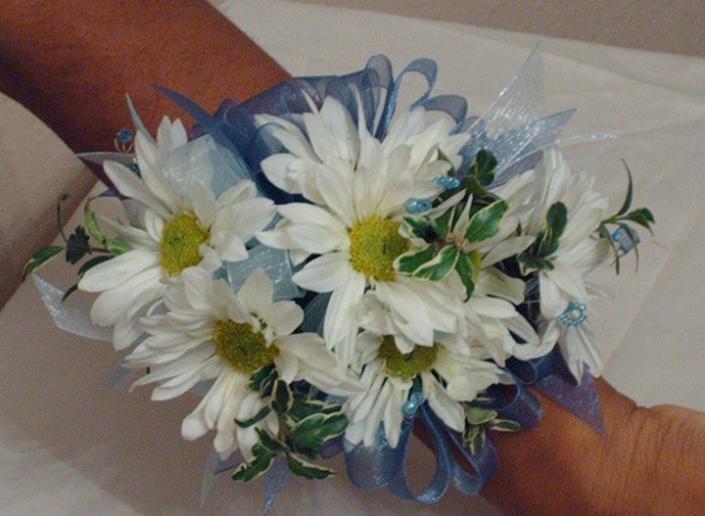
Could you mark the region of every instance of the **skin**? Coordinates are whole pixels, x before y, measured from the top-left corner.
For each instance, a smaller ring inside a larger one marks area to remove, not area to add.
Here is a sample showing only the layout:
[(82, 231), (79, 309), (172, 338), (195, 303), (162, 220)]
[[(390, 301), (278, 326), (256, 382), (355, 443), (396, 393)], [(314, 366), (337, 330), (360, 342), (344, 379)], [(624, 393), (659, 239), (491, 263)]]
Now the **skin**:
[[(184, 116), (172, 103), (153, 90), (152, 84), (164, 85), (186, 94), (212, 112), (225, 97), (245, 99), (289, 77), (285, 71), (233, 25), (205, 2), (181, 0), (162, 2), (155, 0), (76, 0), (64, 2), (19, 0), (4, 0), (0, 15), (0, 89), (34, 111), (75, 151), (111, 149), (114, 135), (120, 127), (131, 125), (123, 96), (129, 91), (148, 128), (154, 129), (162, 115)], [(603, 406), (607, 434), (599, 435), (562, 408), (540, 395), (546, 413), (540, 427), (515, 434), (492, 433), (500, 454), (500, 468), (484, 493), (507, 513), (528, 514), (562, 513), (579, 514), (620, 514), (625, 513), (686, 514), (702, 513), (705, 503), (705, 414), (673, 406), (639, 407), (600, 379), (597, 383)]]

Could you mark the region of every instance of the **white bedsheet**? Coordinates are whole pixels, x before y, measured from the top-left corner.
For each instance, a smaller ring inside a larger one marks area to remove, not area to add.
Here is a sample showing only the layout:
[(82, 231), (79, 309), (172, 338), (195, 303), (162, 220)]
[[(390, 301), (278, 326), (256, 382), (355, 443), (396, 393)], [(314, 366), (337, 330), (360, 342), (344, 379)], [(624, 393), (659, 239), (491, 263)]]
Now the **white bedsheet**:
[[(656, 235), (641, 246), (641, 267), (637, 276), (629, 259), (620, 278), (613, 279), (609, 270), (600, 271), (595, 278), (610, 286), (612, 297), (601, 304), (602, 322), (599, 333), (607, 360), (606, 376), (614, 385), (644, 404), (671, 402), (705, 410), (705, 316), (705, 275), (700, 264), (705, 245), (703, 193), (705, 185), (705, 60), (613, 48), (569, 41), (544, 40), (547, 112), (579, 107), (567, 135), (609, 131), (620, 136), (617, 141), (569, 147), (565, 151), (574, 165), (596, 175), (615, 206), (621, 201), (626, 181), (619, 158), (626, 158), (636, 178), (636, 203), (651, 206), (657, 218)], [(148, 390), (106, 389), (102, 379), (117, 359), (108, 345), (70, 336), (54, 328), (31, 284), (22, 285), (0, 314), (0, 514), (192, 514), (198, 512), (201, 468), (210, 444), (207, 439), (187, 444), (179, 436), (180, 421), (196, 401), (188, 398), (165, 403), (150, 403)], [(361, 68), (370, 54), (387, 53), (398, 70), (419, 55), (435, 58), (439, 64), (438, 91), (465, 94), (475, 112), (483, 109), (526, 57), (537, 37), (384, 15), (271, 0), (224, 1), (222, 10), (294, 75), (346, 72)], [(430, 507), (399, 501), (388, 493), (367, 494), (348, 484), (340, 459), (333, 464), (342, 475), (326, 482), (292, 481), (276, 505), (274, 514), (422, 514), (493, 513), (481, 499), (468, 500), (452, 490), (441, 503)], [(262, 485), (242, 488), (224, 478), (216, 485), (203, 511), (207, 514), (258, 514)], [(59, 266), (46, 273), (49, 278), (68, 287), (71, 275)], [(415, 452), (411, 468), (425, 472), (429, 457), (426, 451)]]

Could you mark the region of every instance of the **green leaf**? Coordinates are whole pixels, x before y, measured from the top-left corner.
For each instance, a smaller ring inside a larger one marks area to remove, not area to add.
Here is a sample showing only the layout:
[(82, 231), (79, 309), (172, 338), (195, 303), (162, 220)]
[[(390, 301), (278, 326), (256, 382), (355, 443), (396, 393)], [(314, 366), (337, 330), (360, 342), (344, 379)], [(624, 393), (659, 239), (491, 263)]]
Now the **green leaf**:
[(464, 441), (466, 446), (472, 455), (477, 455), (482, 449), (485, 443), (486, 436), (485, 431), (482, 425), (469, 426), (464, 435)]
[(439, 236), (443, 236), (448, 234), (451, 230), (451, 223), (456, 207), (454, 206), (445, 211), (445, 212), (434, 220), (435, 231)]
[(286, 446), (278, 440), (272, 436), (266, 431), (256, 427), (255, 431), (259, 438), (261, 444), (271, 452), (275, 452), (286, 451)]
[(471, 407), (467, 410), (466, 417), (467, 422), (471, 425), (481, 425), (495, 419), (498, 415), (496, 411), (488, 408), (473, 406), (475, 407)]
[(461, 252), (454, 269), (458, 272), (460, 278), (464, 285), (466, 290), (466, 300), (472, 296), (481, 266), (481, 256), (477, 253), (473, 252), (468, 254)]
[(62, 303), (64, 301), (79, 288), (77, 283), (67, 289), (64, 293), (61, 299)]
[(86, 272), (95, 266), (105, 261), (110, 260), (114, 256), (105, 254), (106, 255), (102, 255), (96, 256), (88, 260), (82, 264), (78, 271), (78, 275), (81, 276)]
[(518, 422), (510, 420), (502, 419), (494, 419), (487, 425), (490, 430), (500, 431), (505, 432), (516, 432), (521, 430), (521, 426)]
[(294, 450), (310, 458), (316, 458), (322, 445), (328, 440), (341, 435), (345, 430), (348, 424), (348, 418), (341, 412), (337, 412), (332, 414), (312, 414), (299, 421), (294, 427), (288, 437), (289, 443)]
[(403, 254), (397, 259), (397, 269), (404, 274), (411, 274), (421, 266), (435, 257), (436, 251), (431, 245), (421, 250), (413, 250)]
[(258, 411), (255, 415), (250, 418), (243, 420), (235, 419), (235, 423), (242, 428), (247, 428), (254, 425), (262, 420), (269, 415), (272, 409), (268, 406), (264, 406), (263, 408)]
[(454, 269), (460, 253), (456, 246), (450, 245), (445, 247), (435, 256), (433, 260), (427, 262), (415, 270), (412, 274), (413, 277), (427, 279), (433, 281), (440, 281), (446, 278)]
[(23, 269), (22, 277), (23, 281), (27, 276), (48, 263), (61, 253), (65, 249), (61, 246), (50, 245), (39, 249), (25, 265)]
[(73, 233), (69, 236), (66, 249), (65, 258), (68, 263), (75, 264), (83, 258), (87, 254), (91, 252), (91, 248), (89, 242), (89, 238), (83, 227), (79, 225), (75, 229)]
[(628, 176), (628, 184), (625, 199), (622, 206), (616, 215), (619, 216), (627, 213), (631, 206), (633, 195), (633, 178), (630, 170), (625, 160), (623, 158), (622, 161)]
[(337, 473), (334, 470), (313, 464), (294, 454), (289, 454), (287, 457), (287, 463), (292, 473), (308, 479), (324, 479)]
[(89, 199), (84, 206), (84, 221), (87, 233), (97, 242), (104, 246), (107, 239), (106, 235), (104, 234), (99, 225), (98, 219), (96, 215), (90, 207), (90, 205), (93, 199)]
[(564, 231), (567, 224), (567, 207), (561, 202), (556, 202), (550, 206), (545, 219), (545, 227), (537, 237), (538, 247), (538, 255), (542, 257), (550, 256), (558, 249), (560, 239)]
[(267, 397), (270, 392), (264, 393), (273, 383), (277, 376), (275, 365), (269, 365), (260, 369), (251, 375), (250, 378), (249, 388), (255, 391), (258, 391)]
[(519, 264), (522, 276), (527, 276), (530, 272), (540, 270), (553, 270), (554, 267), (552, 262), (548, 259), (529, 255), (530, 254), (522, 253), (517, 256), (517, 261)]
[(465, 183), (465, 187), (468, 192), (473, 195), (474, 199), (483, 199), (491, 196), (491, 195), (478, 180), (477, 178), (472, 176), (467, 176)]
[(232, 479), (240, 483), (246, 483), (266, 473), (271, 467), (277, 454), (264, 446), (260, 442), (253, 446), (252, 450), (254, 457), (251, 461), (240, 464), (233, 473)]
[(622, 219), (631, 221), (644, 227), (653, 235), (651, 224), (654, 224), (655, 222), (654, 216), (650, 210), (646, 208), (641, 208), (633, 211), (623, 216)]
[(428, 242), (432, 241), (438, 237), (436, 231), (432, 222), (427, 217), (419, 218), (405, 217), (404, 221), (409, 229), (410, 233), (414, 236), (422, 239)]
[(494, 179), (494, 172), (497, 162), (493, 154), (483, 148), (477, 154), (470, 170), (470, 174), (475, 176), (480, 184), (484, 187), (489, 186)]
[(313, 414), (319, 413), (324, 414), (329, 414), (339, 412), (340, 408), (339, 406), (327, 404), (323, 402), (315, 400), (307, 400), (301, 397), (295, 396), (292, 405), (287, 414), (296, 420), (297, 422)]
[(105, 245), (108, 250), (113, 256), (117, 256), (126, 252), (130, 250), (131, 248), (127, 242), (123, 239), (119, 237), (114, 237), (105, 241)]
[(282, 380), (275, 380), (274, 387), (272, 395), (273, 397), (270, 403), (271, 408), (278, 414), (283, 414), (289, 410), (293, 402), (293, 398), (291, 390), (288, 384)]
[(476, 212), (470, 219), (468, 228), (465, 233), (465, 238), (471, 242), (478, 242), (486, 240), (496, 235), (499, 231), (501, 221), (508, 208), (507, 202), (503, 200), (498, 200)]

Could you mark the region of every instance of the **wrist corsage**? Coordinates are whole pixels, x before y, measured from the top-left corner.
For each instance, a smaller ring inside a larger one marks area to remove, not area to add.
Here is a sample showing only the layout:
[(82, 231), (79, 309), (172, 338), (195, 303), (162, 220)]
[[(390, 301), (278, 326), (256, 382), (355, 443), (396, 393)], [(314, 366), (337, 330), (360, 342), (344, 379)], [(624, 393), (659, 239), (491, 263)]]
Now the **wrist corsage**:
[[(59, 245), (40, 249), (26, 267), (26, 275), (60, 254), (79, 267), (77, 284), (63, 291), (35, 275), (34, 279), (58, 326), (77, 334), (107, 341), (126, 353), (112, 380), (139, 374), (133, 386), (153, 385), (152, 400), (166, 400), (195, 392), (193, 411), (184, 417), (180, 433), (189, 441), (210, 434), (215, 452), (207, 461), (205, 486), (225, 471), (240, 483), (266, 476), (268, 508), (291, 474), (319, 480), (334, 474), (324, 459), (344, 452), (350, 481), (366, 489), (390, 488), (397, 496), (435, 503), (452, 483), (465, 494), (478, 494), (498, 466), (492, 431), (516, 432), (540, 424), (541, 406), (527, 387), (537, 388), (601, 432), (600, 404), (591, 378), (600, 374), (603, 365), (591, 326), (593, 301), (602, 291), (586, 279), (592, 270), (611, 259), (619, 272), (620, 259), (639, 245), (638, 225), (650, 230), (655, 219), (647, 208), (632, 209), (632, 178), (627, 168), (627, 194), (622, 206), (612, 213), (589, 175), (572, 171), (558, 149), (557, 138), (574, 110), (540, 117), (542, 74), (537, 50), (483, 115), (470, 115), (464, 97), (432, 94), (437, 66), (429, 59), (415, 59), (396, 78), (386, 57), (374, 56), (363, 70), (349, 75), (292, 79), (242, 104), (227, 100), (213, 116), (174, 91), (162, 90), (196, 119), (193, 128), (164, 117), (154, 138), (129, 103), (136, 131), (121, 130), (116, 137), (116, 152), (85, 154), (84, 159), (100, 163), (111, 185), (102, 195), (85, 203), (84, 222)], [(436, 458), (434, 478), (420, 493), (410, 489), (405, 459), (415, 425), (424, 425)], [(398, 101), (406, 75), (417, 73), (427, 82), (426, 92), (405, 108)], [(95, 203), (120, 202), (125, 215), (117, 220), (93, 211)], [(77, 290), (98, 294), (91, 306), (71, 294)]]

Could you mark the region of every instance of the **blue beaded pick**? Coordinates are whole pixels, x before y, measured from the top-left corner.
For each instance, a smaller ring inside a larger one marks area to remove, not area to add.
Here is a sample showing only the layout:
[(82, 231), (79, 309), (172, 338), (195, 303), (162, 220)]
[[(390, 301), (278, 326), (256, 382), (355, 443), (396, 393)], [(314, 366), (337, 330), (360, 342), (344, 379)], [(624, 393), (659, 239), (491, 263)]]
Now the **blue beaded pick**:
[(640, 241), (638, 234), (635, 230), (626, 226), (620, 226), (612, 233), (611, 238), (618, 246), (619, 251), (623, 254), (626, 254), (635, 248), (635, 247)]
[(437, 176), (433, 178), (433, 183), (438, 186), (446, 190), (454, 189), (460, 187), (460, 180), (455, 177)]
[(585, 304), (574, 302), (570, 302), (563, 313), (556, 317), (556, 320), (561, 324), (568, 327), (573, 327), (578, 326), (587, 320), (587, 309)]
[(408, 200), (407, 199), (405, 206), (408, 213), (415, 214), (420, 214), (432, 210), (432, 199), (423, 199), (413, 198)]
[(134, 136), (132, 130), (128, 128), (122, 128), (117, 132), (116, 137), (117, 141), (124, 144), (129, 144), (133, 142)]
[(421, 405), (423, 404), (423, 395), (419, 392), (412, 392), (408, 399), (402, 407), (402, 411), (405, 417), (409, 418), (413, 418)]

